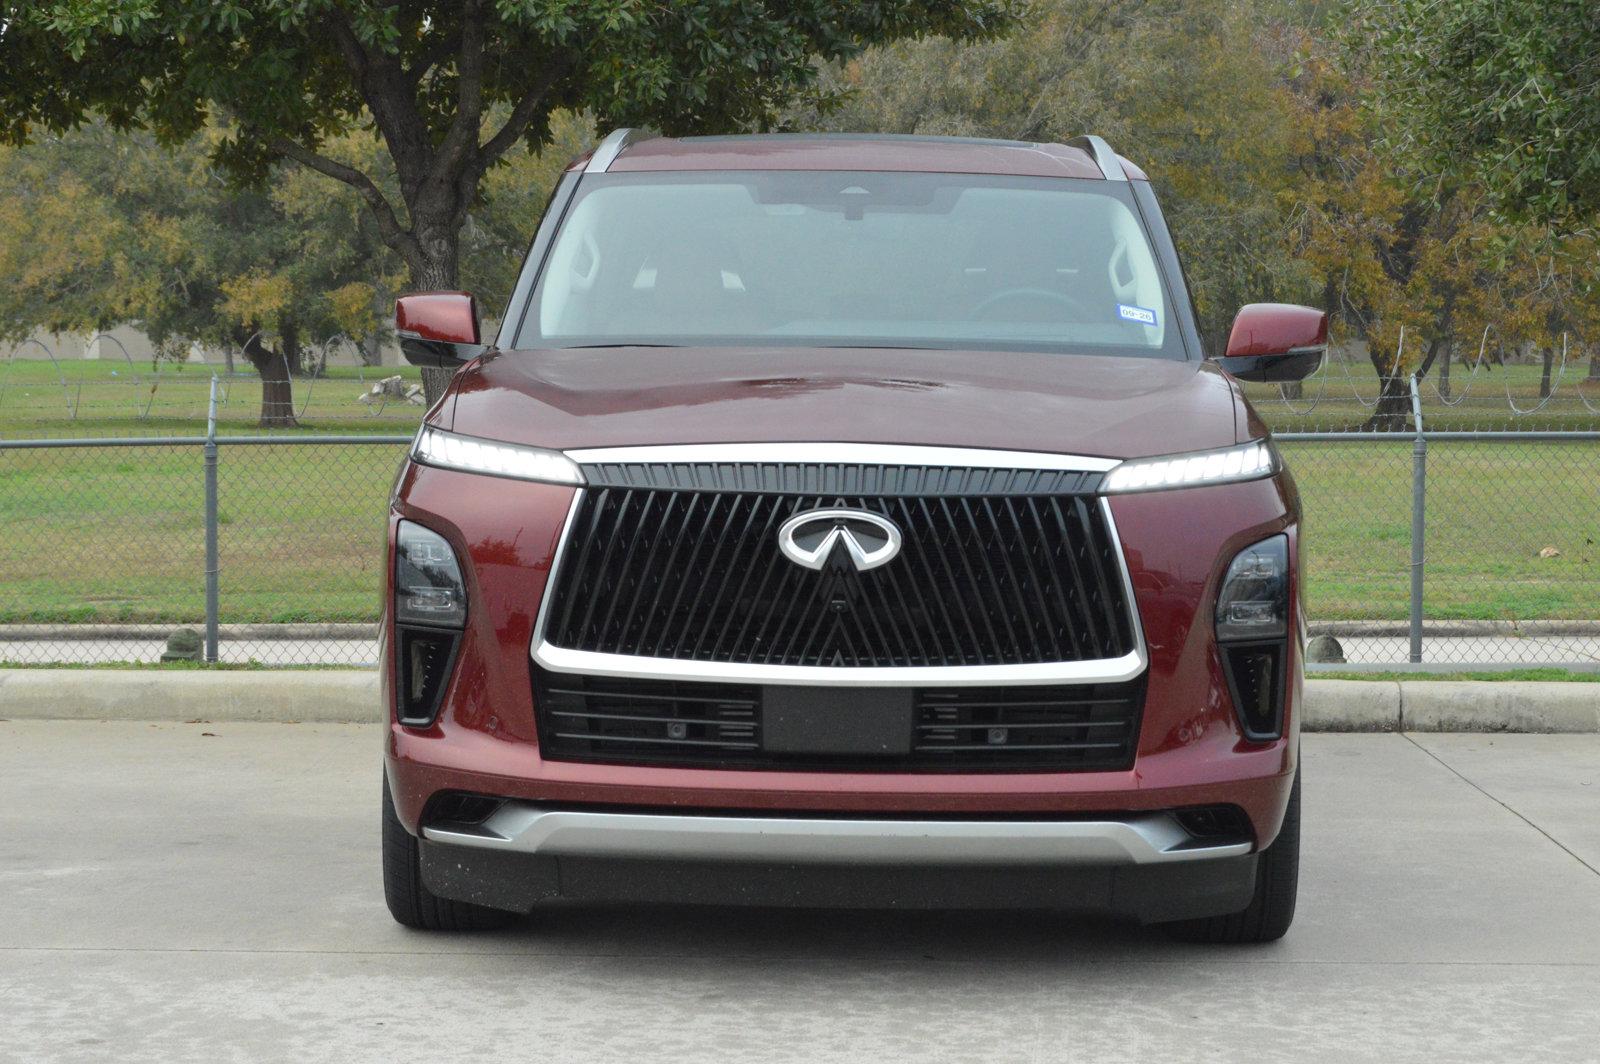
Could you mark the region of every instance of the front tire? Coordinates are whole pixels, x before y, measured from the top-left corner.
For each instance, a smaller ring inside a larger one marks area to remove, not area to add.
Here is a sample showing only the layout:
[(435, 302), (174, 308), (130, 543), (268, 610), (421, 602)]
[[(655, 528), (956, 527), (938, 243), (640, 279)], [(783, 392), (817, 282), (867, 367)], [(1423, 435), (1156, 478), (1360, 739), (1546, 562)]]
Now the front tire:
[(515, 918), (515, 914), (468, 903), (438, 897), (428, 890), (421, 877), (420, 848), (418, 839), (405, 829), (395, 812), (388, 782), (385, 774), (382, 799), (382, 862), (385, 899), (393, 918), (404, 926), (429, 931), (463, 931), (492, 929), (504, 926)]
[(1258, 857), (1255, 892), (1250, 905), (1240, 912), (1213, 917), (1180, 921), (1163, 925), (1169, 936), (1181, 941), (1211, 943), (1259, 943), (1277, 940), (1285, 934), (1292, 923), (1296, 906), (1300, 848), (1300, 777), (1297, 771), (1284, 821), (1278, 837)]

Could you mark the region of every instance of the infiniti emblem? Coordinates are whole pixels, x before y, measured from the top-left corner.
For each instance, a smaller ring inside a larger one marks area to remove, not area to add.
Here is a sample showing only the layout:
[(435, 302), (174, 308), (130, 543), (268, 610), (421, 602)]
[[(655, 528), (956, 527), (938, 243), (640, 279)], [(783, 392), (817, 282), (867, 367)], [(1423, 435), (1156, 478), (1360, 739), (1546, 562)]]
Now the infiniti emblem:
[(804, 567), (821, 570), (841, 546), (856, 570), (864, 571), (886, 564), (898, 554), (902, 545), (902, 535), (897, 526), (887, 519), (870, 511), (851, 509), (820, 509), (802, 512), (788, 519), (778, 530), (779, 547), (787, 558)]

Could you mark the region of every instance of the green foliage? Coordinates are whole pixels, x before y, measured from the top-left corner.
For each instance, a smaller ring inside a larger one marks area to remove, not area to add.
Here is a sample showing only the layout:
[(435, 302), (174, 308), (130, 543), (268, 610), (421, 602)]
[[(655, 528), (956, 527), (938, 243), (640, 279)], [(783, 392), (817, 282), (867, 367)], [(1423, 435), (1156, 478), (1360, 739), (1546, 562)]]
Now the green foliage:
[(22, 148), (0, 149), (0, 277), (0, 335), (21, 336), (41, 327), (55, 331), (103, 329), (127, 322), (137, 322), (157, 344), (177, 353), (192, 341), (237, 345), (258, 328), (273, 337), (288, 334), (313, 342), (375, 326), (371, 312), (363, 319), (350, 304), (351, 285), (365, 286), (369, 305), (389, 296), (397, 285), (397, 261), (383, 246), (353, 194), (331, 195), (324, 181), (309, 189), (305, 174), (292, 174), (270, 188), (240, 191), (223, 182), (209, 159), (209, 149), (226, 134), (214, 126), (167, 150), (143, 133), (119, 135), (99, 122)]
[[(145, 132), (119, 134), (98, 122), (18, 148), (0, 147), (0, 278), (0, 336), (19, 338), (35, 331), (95, 331), (133, 322), (176, 355), (193, 342), (234, 345), (259, 328), (275, 340), (290, 332), (304, 345), (344, 336), (357, 343), (385, 337), (394, 297), (405, 282), (403, 263), (383, 243), (369, 212), (355, 192), (299, 167), (276, 167), (259, 187), (239, 188), (223, 180), (208, 156), (225, 131), (208, 126), (195, 137), (164, 150)], [(581, 116), (561, 114), (553, 122), (555, 144), (542, 156), (517, 148), (486, 178), (484, 195), (464, 220), (463, 274), (491, 315), (506, 301), (529, 240), (562, 167), (592, 139), (591, 123)], [(386, 186), (395, 183), (380, 144), (357, 133), (328, 146), (329, 151), (373, 171)]]
[[(604, 124), (649, 125), (669, 133), (761, 127), (795, 97), (815, 99), (816, 60), (845, 58), (872, 44), (931, 32), (967, 38), (1002, 28), (1015, 0), (551, 0), (410, 0), (381, 4), (336, 0), (25, 0), (8, 6), (0, 50), (7, 77), (0, 85), (0, 135), (19, 142), (37, 131), (69, 129), (97, 110), (116, 126), (145, 125), (170, 143), (198, 135), (212, 112), (226, 116), (225, 134), (213, 147), (212, 158), (242, 182), (259, 182), (278, 158), (291, 158), (357, 188), (371, 209), (386, 243), (405, 259), (414, 283), (440, 287), (456, 281), (458, 238), (484, 174), (520, 141), (534, 151), (551, 141), (554, 113), (587, 109)], [(380, 132), (397, 180), (400, 206), (371, 172), (325, 152), (328, 144), (370, 123)]]
[(1579, 228), (1593, 226), (1600, 213), (1600, 6), (1591, 0), (1366, 0), (1364, 30), (1372, 38), (1380, 92), (1376, 95), (1391, 147), (1435, 186), (1480, 185), (1495, 206), (1517, 220)]

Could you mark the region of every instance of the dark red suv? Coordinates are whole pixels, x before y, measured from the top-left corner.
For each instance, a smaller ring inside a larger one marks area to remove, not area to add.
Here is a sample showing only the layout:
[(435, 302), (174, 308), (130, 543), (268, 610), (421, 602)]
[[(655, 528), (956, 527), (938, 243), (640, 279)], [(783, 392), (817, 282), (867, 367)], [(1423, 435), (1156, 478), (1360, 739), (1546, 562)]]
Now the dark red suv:
[(383, 862), (388, 905), (400, 923), (429, 929), (485, 926), (554, 898), (832, 905), (1044, 907), (1120, 914), (1215, 942), (1278, 938), (1293, 918), (1299, 848), (1298, 721), (1302, 642), (1296, 488), (1235, 380), (1297, 380), (1323, 357), (1326, 315), (1307, 308), (1256, 304), (1240, 311), (1225, 357), (1206, 360), (1177, 255), (1145, 175), (1093, 136), (1063, 145), (880, 136), (641, 138), (621, 130), (565, 172), (551, 200), (493, 344), (483, 345), (471, 296), (430, 292), (401, 299), (396, 324), (413, 363), (461, 367), (420, 431), (392, 498), (383, 662), (388, 716)]

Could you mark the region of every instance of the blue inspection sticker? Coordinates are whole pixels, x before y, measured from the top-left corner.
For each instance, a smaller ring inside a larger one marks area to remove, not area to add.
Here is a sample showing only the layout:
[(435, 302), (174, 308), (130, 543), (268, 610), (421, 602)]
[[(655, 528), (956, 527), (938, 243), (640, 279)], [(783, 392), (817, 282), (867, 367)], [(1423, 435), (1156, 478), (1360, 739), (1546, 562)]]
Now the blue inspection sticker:
[(1157, 323), (1157, 313), (1152, 309), (1129, 305), (1118, 304), (1118, 313), (1120, 318), (1127, 321), (1140, 323), (1154, 327)]

